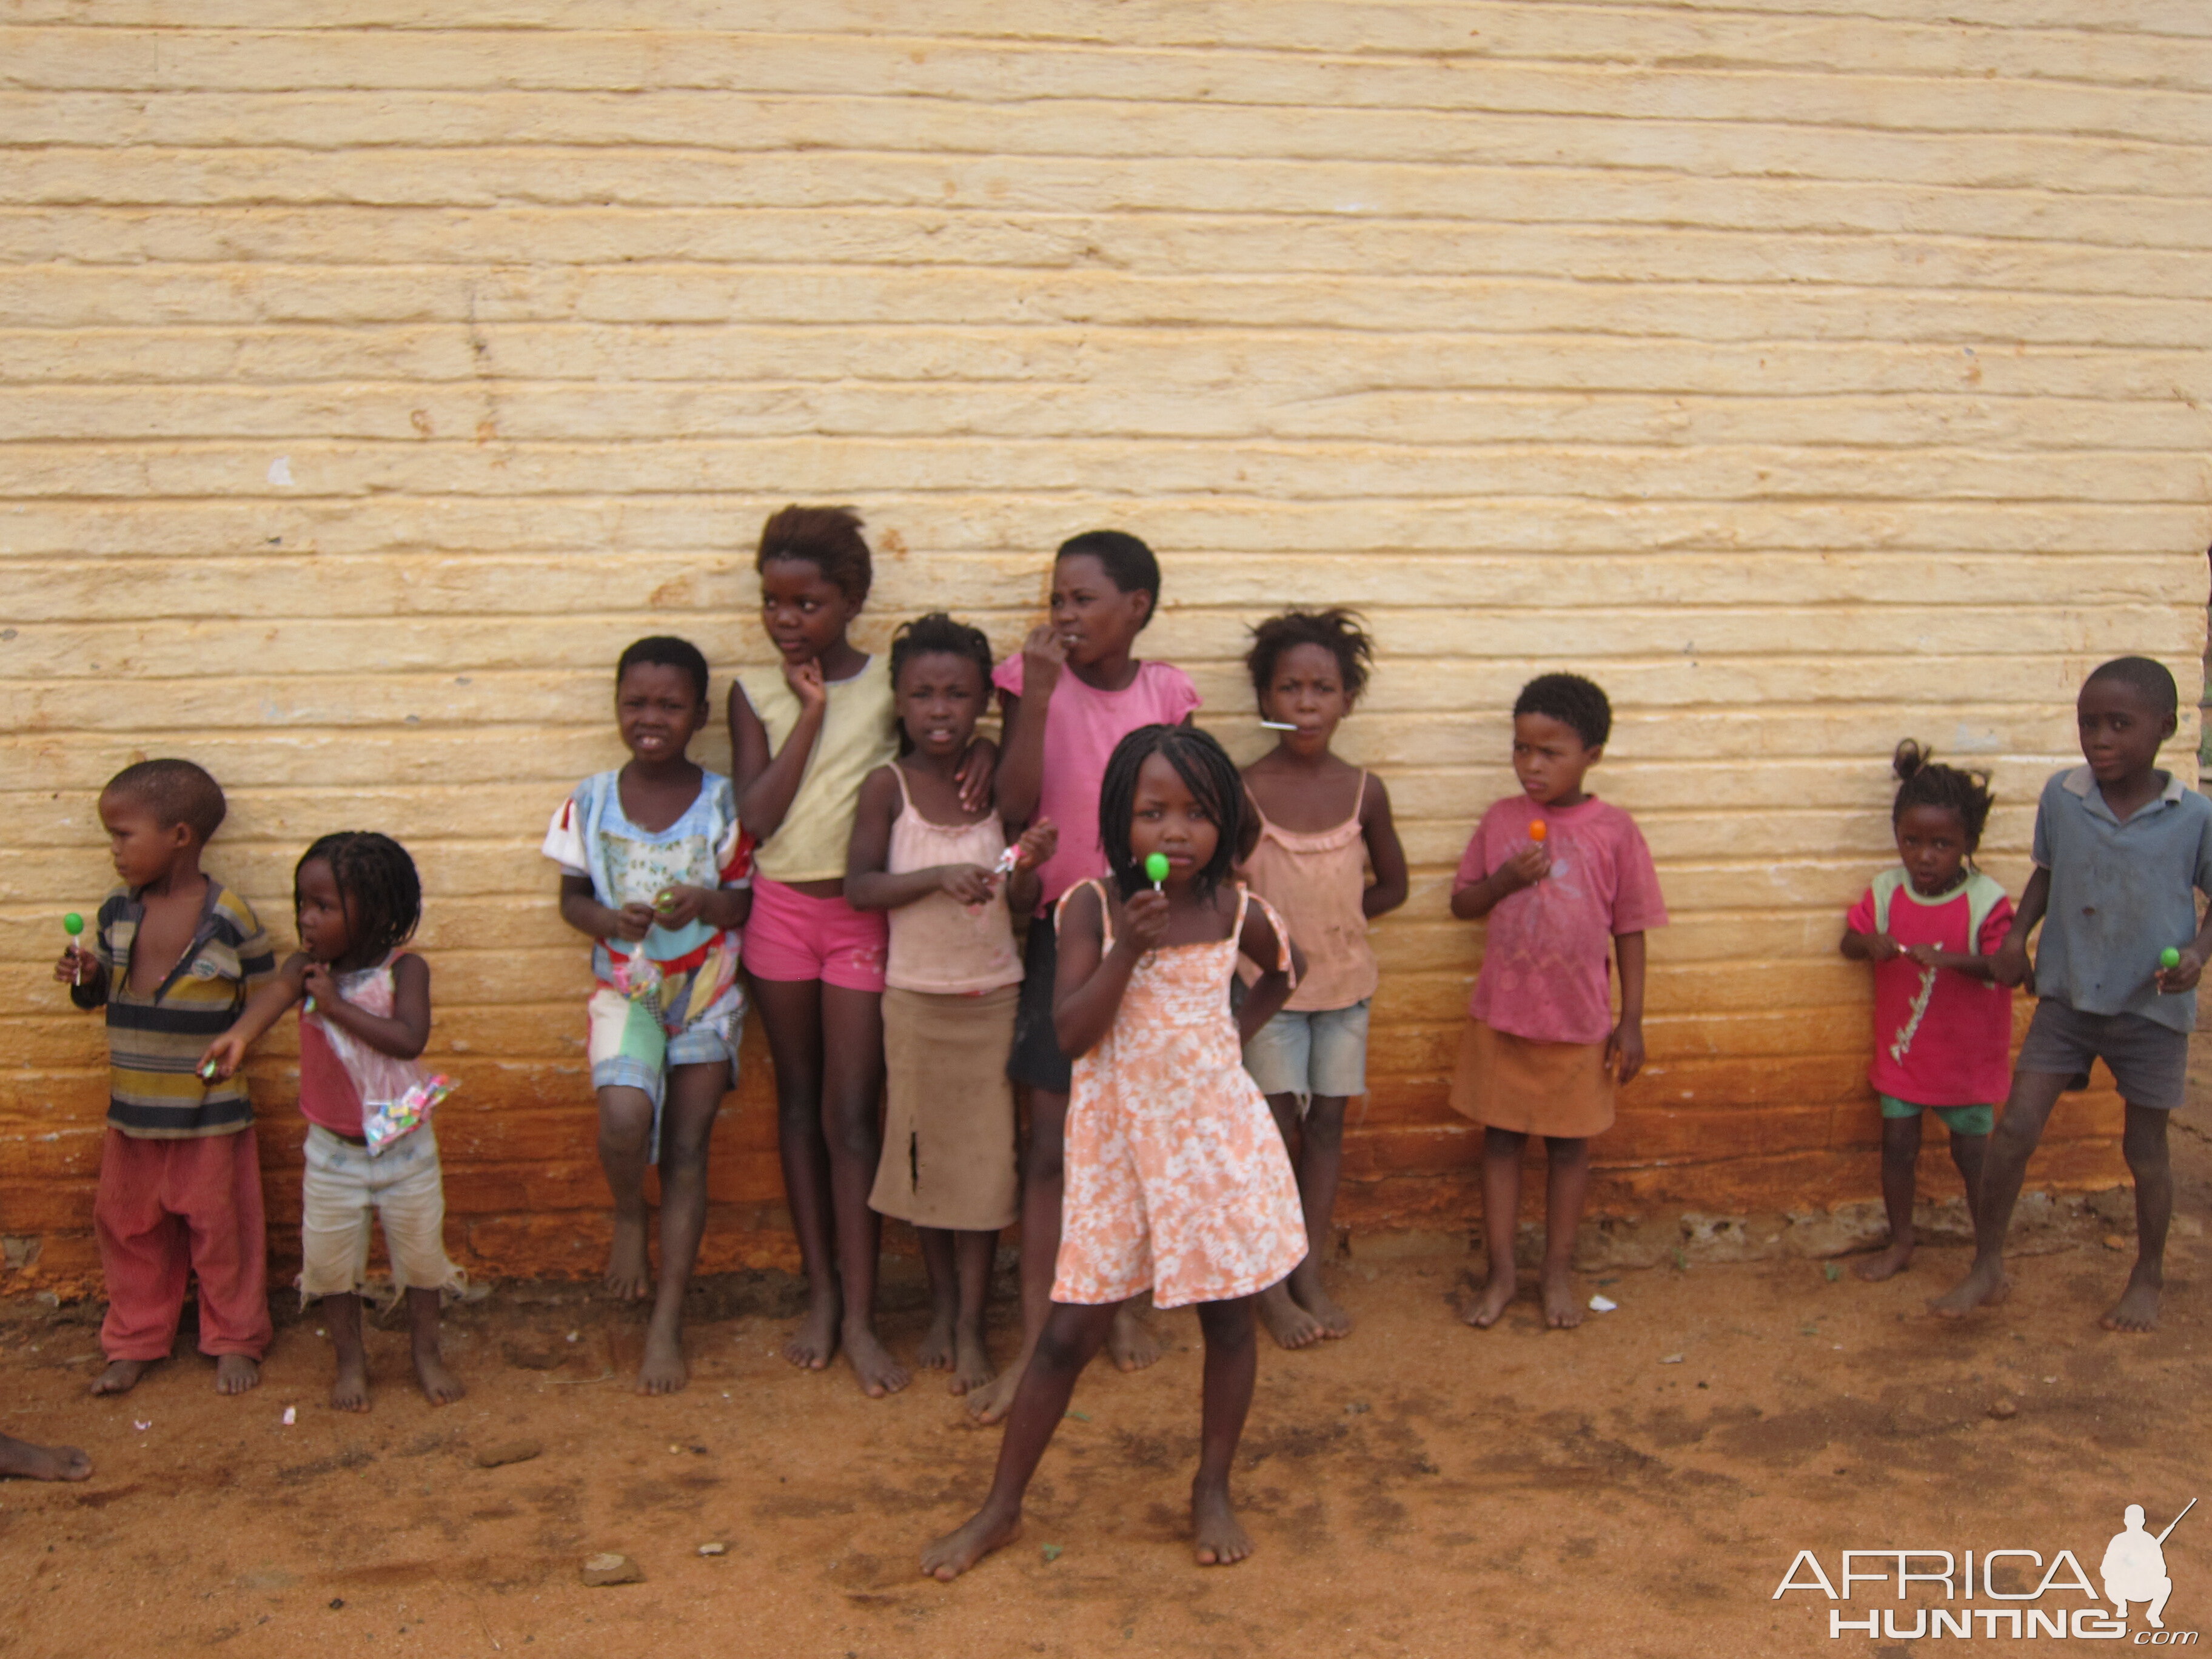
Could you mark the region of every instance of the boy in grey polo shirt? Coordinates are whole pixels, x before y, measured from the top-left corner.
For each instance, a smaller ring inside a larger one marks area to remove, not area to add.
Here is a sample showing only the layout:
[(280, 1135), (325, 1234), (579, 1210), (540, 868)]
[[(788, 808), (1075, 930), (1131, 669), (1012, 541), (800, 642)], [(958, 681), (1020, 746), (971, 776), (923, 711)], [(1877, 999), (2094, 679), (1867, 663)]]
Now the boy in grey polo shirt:
[[(2200, 922), (2195, 892), (2212, 893), (2212, 802), (2155, 766), (2159, 747), (2177, 731), (2177, 690), (2172, 674), (2153, 659), (2128, 656), (2103, 664), (2086, 680), (2077, 700), (2077, 723), (2086, 765), (2060, 772), (2047, 782), (2039, 805), (2033, 848), (2035, 867), (1991, 970), (2000, 983), (2020, 984), (2028, 975), (2027, 934), (2045, 924), (2033, 971), (2039, 1003), (1988, 1151), (1975, 1215), (1977, 1255), (1966, 1278), (1930, 1306), (1950, 1318), (2002, 1300), (2009, 1285), (2001, 1251), (2027, 1163), (2060, 1092), (2086, 1086), (2092, 1060), (2105, 1060), (2125, 1102), (2124, 1152), (2134, 1178), (2140, 1252), (2124, 1293), (2100, 1321), (2108, 1330), (2146, 1331), (2156, 1324), (2172, 1190), (2166, 1146), (2167, 1114), (2183, 1102), (2197, 982), (2212, 948), (2212, 916)], [(2179, 962), (2161, 968), (2161, 953), (2171, 947)]]

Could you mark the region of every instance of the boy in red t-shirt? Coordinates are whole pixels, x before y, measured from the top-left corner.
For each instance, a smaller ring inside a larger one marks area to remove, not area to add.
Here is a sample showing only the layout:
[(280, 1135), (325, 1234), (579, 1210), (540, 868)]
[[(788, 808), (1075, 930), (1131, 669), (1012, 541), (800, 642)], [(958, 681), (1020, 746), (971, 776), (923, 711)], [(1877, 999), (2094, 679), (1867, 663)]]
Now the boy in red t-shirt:
[(1869, 1077), (1880, 1099), (1883, 1123), (1881, 1186), (1891, 1233), (1887, 1248), (1856, 1269), (1866, 1281), (1887, 1279), (1908, 1267), (1914, 1247), (1915, 1179), (1923, 1110), (1932, 1109), (1946, 1125), (1953, 1160), (1965, 1183), (1970, 1212), (1978, 1198), (1982, 1165), (1997, 1103), (2009, 1086), (2010, 989), (1993, 980), (1990, 961), (2005, 938), (2014, 912), (2000, 884), (1970, 865), (1993, 802), (1984, 775), (1934, 763), (1910, 738), (1898, 745), (1893, 765), (1900, 783), (1893, 807), (1893, 825), (1901, 863), (1879, 874), (1849, 914), (1840, 950), (1847, 957), (1875, 963), (1875, 1048)]

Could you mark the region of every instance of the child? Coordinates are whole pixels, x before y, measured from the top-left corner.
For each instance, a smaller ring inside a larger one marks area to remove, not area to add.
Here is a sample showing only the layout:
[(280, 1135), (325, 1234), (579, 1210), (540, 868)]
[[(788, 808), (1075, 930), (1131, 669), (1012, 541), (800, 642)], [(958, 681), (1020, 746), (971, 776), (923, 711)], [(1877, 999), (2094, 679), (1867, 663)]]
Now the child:
[(367, 1412), (369, 1401), (361, 1308), (373, 1206), (382, 1226), (395, 1289), (405, 1293), (416, 1381), (433, 1407), (455, 1402), (466, 1391), (443, 1363), (440, 1343), (441, 1298), (465, 1289), (465, 1277), (444, 1251), (442, 1178), (434, 1134), (427, 1120), (380, 1147), (368, 1139), (369, 1116), (413, 1095), (418, 1102), (426, 1080), (414, 1062), (427, 1043), (430, 1024), (429, 967), (420, 956), (401, 950), (421, 921), (421, 887), (414, 863), (400, 844), (376, 832), (340, 832), (317, 839), (295, 868), (295, 910), (302, 949), (286, 958), (274, 981), (256, 991), (232, 1029), (207, 1047), (200, 1067), (224, 1079), (236, 1073), (248, 1047), (296, 1002), (307, 999), (300, 1024), (300, 1108), (310, 1124), (304, 1148), (301, 1304), (320, 1297), (337, 1362), (331, 1400), (334, 1410)]
[(886, 1125), (871, 1207), (917, 1226), (929, 1279), (933, 1316), (919, 1360), (924, 1368), (951, 1370), (950, 1392), (963, 1395), (992, 1380), (983, 1324), (997, 1233), (1018, 1216), (1015, 1104), (1007, 1070), (1021, 970), (1009, 908), (1035, 902), (1035, 866), (1053, 851), (1054, 830), (1042, 822), (1026, 831), (1000, 891), (1006, 836), (996, 811), (962, 805), (958, 772), (988, 696), (993, 658), (985, 635), (939, 611), (901, 627), (890, 649), (890, 672), (902, 733), (901, 758), (870, 774), (860, 793), (848, 856), (845, 894), (856, 910), (888, 912), (889, 945), (882, 1008), (886, 1069)]
[(1911, 1259), (1916, 1170), (1924, 1109), (1942, 1119), (1972, 1210), (1995, 1110), (2010, 1080), (2011, 991), (1991, 979), (1991, 959), (2012, 922), (2013, 908), (1999, 884), (1971, 865), (1993, 802), (1986, 776), (1936, 763), (1909, 739), (1899, 744), (1892, 765), (1900, 781), (1892, 811), (1899, 865), (1881, 873), (1848, 915), (1841, 953), (1875, 964), (1875, 1045), (1869, 1073), (1883, 1119), (1881, 1183), (1890, 1234), (1887, 1249), (1856, 1268), (1860, 1279), (1876, 1282), (1905, 1269)]
[(81, 1449), (66, 1445), (42, 1446), (0, 1433), (0, 1477), (18, 1478), (47, 1481), (78, 1481), (88, 1479), (93, 1471), (89, 1455)]
[[(1132, 657), (1134, 642), (1157, 611), (1161, 578), (1152, 550), (1133, 535), (1104, 529), (1076, 535), (1059, 548), (1053, 572), (1048, 622), (1030, 630), (1020, 655), (1000, 664), (993, 678), (1000, 690), (1006, 748), (998, 799), (1005, 822), (1017, 825), (1039, 816), (1059, 827), (1058, 851), (1041, 867), (1039, 909), (1026, 938), (1023, 991), (1009, 1074), (1029, 1095), (1030, 1130), (1024, 1179), (1021, 1273), (1024, 1340), (1020, 1359), (991, 1388), (970, 1396), (970, 1411), (985, 1424), (1002, 1417), (1049, 1310), (1054, 1261), (1060, 1239), (1064, 1119), (1071, 1083), (1070, 1060), (1055, 1039), (1052, 999), (1056, 980), (1056, 936), (1048, 911), (1073, 884), (1104, 872), (1097, 815), (1101, 780), (1113, 748), (1125, 735), (1148, 724), (1185, 725), (1200, 705), (1199, 694), (1180, 669)], [(1158, 1358), (1158, 1346), (1132, 1305), (1121, 1309), (1108, 1343), (1115, 1364), (1127, 1371), (1142, 1369)]]
[[(1301, 966), (1284, 925), (1265, 902), (1228, 883), (1246, 811), (1236, 767), (1210, 735), (1173, 726), (1151, 726), (1122, 738), (1106, 767), (1097, 812), (1113, 884), (1088, 879), (1062, 897), (1054, 1014), (1060, 1048), (1076, 1056), (1066, 1129), (1066, 1207), (1049, 1316), (1015, 1394), (990, 1494), (975, 1516), (923, 1553), (923, 1571), (948, 1581), (1019, 1534), (1024, 1494), (1086, 1364), (1106, 1339), (1116, 1305), (1151, 1287), (1159, 1307), (1196, 1304), (1206, 1346), (1200, 1463), (1191, 1500), (1198, 1563), (1233, 1564), (1252, 1549), (1231, 1508), (1227, 1481), (1256, 1375), (1251, 1297), (1289, 1273), (1309, 1248), (1291, 1170), (1263, 1097), (1241, 1066), (1240, 1044), (1279, 1008)], [(1227, 998), (1239, 951), (1267, 967), (1233, 1015)], [(1156, 853), (1167, 860), (1165, 880), (1151, 884), (1142, 866)]]
[[(1612, 718), (1604, 691), (1581, 676), (1543, 674), (1525, 685), (1514, 706), (1513, 766), (1522, 793), (1495, 803), (1484, 816), (1458, 868), (1450, 906), (1455, 917), (1492, 919), (1449, 1097), (1453, 1108), (1485, 1127), (1482, 1177), (1488, 1280), (1463, 1317), (1478, 1328), (1494, 1324), (1517, 1291), (1514, 1247), (1522, 1158), (1529, 1134), (1546, 1137), (1548, 1171), (1541, 1297), (1548, 1327), (1574, 1328), (1583, 1316), (1571, 1282), (1571, 1259), (1588, 1180), (1588, 1139), (1612, 1126), (1616, 1085), (1630, 1081), (1644, 1065), (1644, 933), (1668, 921), (1650, 853), (1632, 817), (1583, 791), (1584, 774), (1601, 758)], [(1609, 1011), (1607, 944), (1619, 959), (1621, 1008), (1617, 1024)]]
[[(866, 1394), (882, 1398), (908, 1381), (873, 1328), (879, 1219), (868, 1203), (879, 1157), (878, 1101), (884, 1065), (880, 1006), (887, 933), (882, 912), (856, 910), (844, 897), (844, 877), (858, 795), (864, 779), (896, 757), (896, 723), (888, 664), (856, 648), (847, 635), (872, 586), (872, 559), (858, 518), (843, 508), (789, 507), (764, 525), (757, 556), (765, 628), (781, 659), (778, 667), (743, 672), (727, 697), (738, 801), (742, 823), (759, 843), (749, 963), (769, 1042), (778, 1091), (780, 1150), (788, 1201), (811, 1289), (810, 1310), (784, 1353), (793, 1364), (822, 1370), (842, 1345)], [(971, 811), (988, 801), (992, 752), (980, 744), (962, 769), (963, 805)]]
[[(588, 1004), (588, 1053), (599, 1112), (599, 1151), (616, 1207), (606, 1287), (630, 1300), (655, 1291), (637, 1386), (643, 1394), (673, 1393), (689, 1381), (682, 1346), (683, 1301), (704, 1226), (708, 1142), (722, 1098), (733, 1085), (744, 1000), (737, 974), (748, 904), (748, 863), (730, 780), (692, 763), (687, 746), (709, 719), (708, 666), (700, 651), (684, 640), (658, 635), (633, 642), (618, 659), (615, 702), (619, 732), (632, 757), (622, 768), (586, 779), (555, 815), (541, 850), (561, 866), (560, 908), (564, 921), (593, 939), (594, 990)], [(650, 1273), (643, 1182), (647, 1165), (659, 1161), (661, 1260), (657, 1282)]]
[(55, 969), (78, 1008), (107, 1007), (112, 1095), (94, 1216), (109, 1303), (100, 1334), (108, 1364), (90, 1387), (96, 1395), (128, 1392), (150, 1364), (168, 1355), (179, 1324), (188, 1267), (198, 1282), (199, 1348), (216, 1359), (216, 1390), (228, 1395), (253, 1389), (273, 1330), (267, 1304), (264, 1201), (251, 1103), (241, 1079), (206, 1081), (194, 1070), (208, 1041), (231, 1026), (247, 995), (276, 971), (271, 945), (247, 902), (203, 872), (199, 860), (228, 811), (222, 791), (208, 772), (186, 761), (160, 758), (128, 766), (108, 782), (98, 803), (120, 884), (101, 903), (90, 951), (73, 942)]
[[(2170, 672), (2148, 658), (2124, 657), (2105, 663), (2090, 674), (2077, 698), (2077, 726), (2086, 764), (2053, 775), (2041, 792), (2032, 846), (2034, 868), (1992, 970), (2000, 985), (2021, 983), (2028, 975), (2027, 935), (2045, 923), (2033, 970), (2039, 1002), (1986, 1157), (1975, 1215), (1976, 1257), (1965, 1279), (1930, 1305), (1937, 1315), (1954, 1318), (2002, 1299), (2009, 1287), (2002, 1249), (2028, 1160), (2060, 1092), (2085, 1086), (2092, 1060), (2105, 1060), (2125, 1103), (2123, 1150), (2135, 1181), (2139, 1254), (2123, 1295), (2100, 1322), (2107, 1330), (2149, 1331), (2157, 1322), (2172, 1189), (2166, 1149), (2167, 1115), (2184, 1102), (2195, 988), (2212, 947), (2212, 914), (2200, 923), (2194, 892), (2212, 893), (2212, 801), (2155, 765), (2160, 746), (2177, 731), (2178, 692)], [(2162, 951), (2176, 952), (2173, 966), (2160, 966)]]
[(1318, 613), (1291, 610), (1258, 625), (1247, 659), (1262, 718), (1287, 726), (1274, 748), (1243, 771), (1244, 786), (1255, 805), (1259, 840), (1243, 862), (1244, 878), (1281, 914), (1312, 964), (1287, 1003), (1247, 1045), (1244, 1062), (1267, 1097), (1295, 1158), (1310, 1249), (1287, 1280), (1261, 1293), (1258, 1313), (1280, 1346), (1290, 1349), (1348, 1334), (1352, 1320), (1323, 1290), (1321, 1274), (1341, 1170), (1343, 1120), (1349, 1097), (1364, 1093), (1369, 1004), (1380, 975), (1367, 935), (1369, 920), (1398, 908), (1407, 896), (1407, 872), (1383, 782), (1333, 754), (1331, 738), (1365, 687), (1373, 645), (1352, 611), (1334, 609)]

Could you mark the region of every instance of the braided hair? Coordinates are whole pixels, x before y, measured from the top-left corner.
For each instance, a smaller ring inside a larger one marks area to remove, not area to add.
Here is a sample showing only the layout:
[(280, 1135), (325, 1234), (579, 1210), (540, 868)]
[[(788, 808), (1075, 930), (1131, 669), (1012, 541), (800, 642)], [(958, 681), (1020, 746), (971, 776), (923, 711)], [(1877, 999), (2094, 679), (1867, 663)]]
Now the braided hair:
[(1893, 808), (1893, 828), (1907, 811), (1916, 807), (1932, 807), (1955, 812), (1960, 819), (1969, 860), (1977, 849), (1995, 799), (1989, 787), (1989, 774), (1979, 771), (1971, 772), (1934, 762), (1931, 751), (1909, 738), (1898, 744), (1893, 758), (1893, 769), (1900, 781)]
[[(981, 630), (957, 621), (945, 611), (935, 611), (902, 623), (894, 635), (890, 648), (889, 678), (896, 693), (904, 665), (913, 659), (927, 654), (945, 654), (975, 663), (981, 673), (981, 700), (978, 713), (988, 708), (991, 693), (994, 658), (988, 641)], [(899, 754), (910, 753), (915, 745), (901, 719), (894, 714)]]
[(311, 863), (321, 860), (330, 867), (343, 907), (356, 951), (378, 957), (407, 942), (419, 925), (422, 909), (421, 885), (415, 864), (404, 848), (394, 840), (378, 832), (345, 831), (323, 836), (306, 849), (295, 869), (295, 913), (300, 872)]
[(1359, 613), (1345, 607), (1334, 607), (1320, 612), (1293, 609), (1267, 619), (1252, 629), (1253, 642), (1245, 659), (1257, 696), (1264, 702), (1278, 663), (1284, 653), (1299, 645), (1317, 645), (1335, 657), (1347, 703), (1356, 701), (1364, 690), (1374, 651), (1373, 641), (1361, 626)]
[(1219, 831), (1214, 854), (1192, 878), (1191, 890), (1195, 898), (1207, 901), (1230, 876), (1244, 836), (1248, 811), (1242, 778), (1234, 763), (1214, 737), (1199, 729), (1184, 726), (1149, 725), (1131, 732), (1118, 743), (1109, 761), (1102, 781), (1099, 814), (1101, 847), (1125, 900), (1148, 883), (1131, 849), (1130, 833), (1138, 777), (1144, 762), (1157, 753), (1168, 760)]

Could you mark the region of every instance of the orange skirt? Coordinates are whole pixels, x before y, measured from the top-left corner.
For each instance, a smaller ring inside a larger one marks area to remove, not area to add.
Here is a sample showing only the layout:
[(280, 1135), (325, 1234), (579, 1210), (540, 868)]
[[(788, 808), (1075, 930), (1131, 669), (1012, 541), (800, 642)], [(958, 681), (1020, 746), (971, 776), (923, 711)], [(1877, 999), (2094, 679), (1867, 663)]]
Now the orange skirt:
[(1537, 1042), (1502, 1032), (1471, 1018), (1464, 1030), (1449, 1102), (1460, 1114), (1490, 1128), (1563, 1138), (1588, 1138), (1603, 1133), (1613, 1124), (1615, 1082), (1605, 1056), (1605, 1045)]

